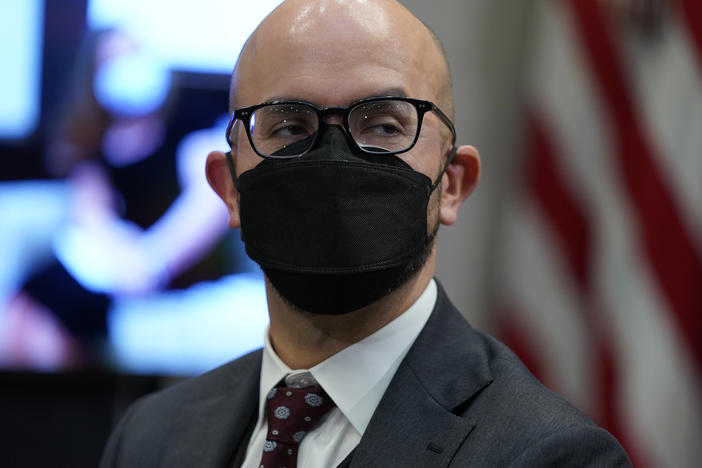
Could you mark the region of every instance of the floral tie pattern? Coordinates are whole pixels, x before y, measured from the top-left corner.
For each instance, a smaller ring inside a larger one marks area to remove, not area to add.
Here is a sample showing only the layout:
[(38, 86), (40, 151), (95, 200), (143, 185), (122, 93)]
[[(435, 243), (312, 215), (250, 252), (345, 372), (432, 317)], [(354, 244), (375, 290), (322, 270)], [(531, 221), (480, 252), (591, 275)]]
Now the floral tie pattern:
[(278, 387), (271, 390), (267, 396), (265, 412), (268, 423), (268, 432), (263, 450), (260, 468), (296, 468), (299, 445), (308, 432), (313, 429), (322, 416), (334, 406), (333, 402), (319, 386), (300, 388)]

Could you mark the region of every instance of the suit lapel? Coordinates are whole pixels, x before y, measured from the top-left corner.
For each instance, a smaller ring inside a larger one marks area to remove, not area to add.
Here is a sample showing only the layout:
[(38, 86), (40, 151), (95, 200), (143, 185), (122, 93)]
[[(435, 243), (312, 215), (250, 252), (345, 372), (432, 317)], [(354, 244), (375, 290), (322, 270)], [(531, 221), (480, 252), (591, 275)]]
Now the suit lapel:
[(239, 370), (230, 372), (231, 379), (215, 396), (193, 404), (183, 409), (178, 425), (171, 434), (170, 448), (164, 460), (163, 466), (177, 466), (199, 468), (223, 468), (228, 467), (239, 445), (248, 441), (244, 439), (258, 408), (258, 393), (260, 370), (260, 353), (256, 353), (255, 365), (244, 371)]
[(475, 333), (450, 302), (439, 284), (439, 292), (436, 305), (429, 320), (415, 342), (398, 370), (373, 416), (369, 425), (353, 455), (350, 467), (359, 467), (377, 466), (379, 461), (392, 461), (392, 466), (415, 467), (443, 467), (448, 465), (456, 452), (476, 424), (472, 420), (454, 414), (456, 410), (468, 404), (468, 400), (492, 381), (485, 354), (474, 337)]
[[(392, 461), (391, 466), (414, 467), (440, 467), (448, 465), (455, 452), (475, 425), (470, 421), (454, 415), (439, 405), (422, 388), (417, 391), (402, 391), (403, 395), (395, 397), (388, 393), (374, 415), (359, 445), (355, 450), (350, 466), (355, 467), (379, 466), (379, 461)], [(397, 372), (392, 387), (417, 387), (418, 383), (411, 371), (406, 366)]]

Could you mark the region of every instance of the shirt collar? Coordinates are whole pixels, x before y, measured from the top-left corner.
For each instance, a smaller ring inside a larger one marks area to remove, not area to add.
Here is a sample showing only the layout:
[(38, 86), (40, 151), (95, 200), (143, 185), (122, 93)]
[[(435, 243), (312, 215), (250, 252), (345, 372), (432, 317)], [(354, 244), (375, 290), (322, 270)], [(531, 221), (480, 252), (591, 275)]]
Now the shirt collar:
[(259, 425), (262, 421), (266, 395), (282, 378), (291, 373), (309, 372), (334, 401), (339, 409), (362, 436), (375, 410), (401, 362), (431, 314), (437, 297), (437, 287), (433, 278), (418, 299), (405, 312), (376, 332), (360, 341), (344, 349), (308, 370), (292, 370), (277, 356), (270, 342), (268, 330), (266, 329), (260, 382), (259, 413)]

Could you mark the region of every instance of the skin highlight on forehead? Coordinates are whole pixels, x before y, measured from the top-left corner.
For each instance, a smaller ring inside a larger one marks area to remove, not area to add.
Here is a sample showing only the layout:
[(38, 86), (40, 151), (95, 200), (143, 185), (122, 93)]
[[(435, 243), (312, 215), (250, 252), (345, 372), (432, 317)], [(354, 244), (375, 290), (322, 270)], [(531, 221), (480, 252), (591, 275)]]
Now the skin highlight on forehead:
[[(386, 10), (376, 3), (352, 1), (313, 2), (286, 2), (282, 4), (292, 9), (289, 29), (292, 34), (303, 34), (311, 32), (316, 26), (317, 17), (324, 17), (333, 12), (336, 6), (348, 6), (345, 10), (345, 20), (355, 24), (368, 32), (386, 32), (390, 30), (390, 19)], [(356, 8), (357, 3), (363, 4), (363, 8)], [(296, 7), (295, 3), (302, 3), (301, 7)]]
[(420, 97), (434, 100), (449, 116), (454, 115), (449, 70), (444, 52), (435, 34), (411, 13), (398, 3), (390, 0), (287, 0), (266, 17), (247, 41), (243, 48), (233, 74), (230, 95), (230, 110), (235, 108), (255, 103), (243, 103), (249, 84), (254, 83), (263, 73), (265, 63), (278, 53), (285, 53), (285, 57), (313, 63), (325, 63), (336, 69), (343, 68), (345, 63), (363, 63), (364, 57), (383, 55), (388, 67), (400, 70), (409, 66), (427, 85), (434, 95)]

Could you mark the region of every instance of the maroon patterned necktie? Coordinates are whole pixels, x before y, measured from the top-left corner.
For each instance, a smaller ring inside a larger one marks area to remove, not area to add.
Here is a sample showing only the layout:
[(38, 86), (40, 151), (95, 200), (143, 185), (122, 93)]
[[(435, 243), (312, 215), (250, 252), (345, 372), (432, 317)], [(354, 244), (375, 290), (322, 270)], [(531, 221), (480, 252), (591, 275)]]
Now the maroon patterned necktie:
[(325, 392), (318, 386), (302, 388), (276, 387), (268, 393), (265, 408), (265, 412), (268, 423), (268, 431), (259, 468), (296, 468), (299, 445), (308, 432), (313, 429), (322, 416), (335, 405)]

